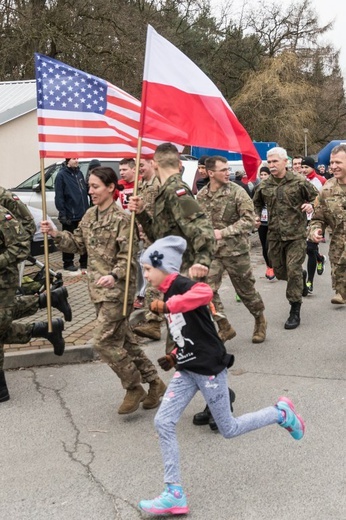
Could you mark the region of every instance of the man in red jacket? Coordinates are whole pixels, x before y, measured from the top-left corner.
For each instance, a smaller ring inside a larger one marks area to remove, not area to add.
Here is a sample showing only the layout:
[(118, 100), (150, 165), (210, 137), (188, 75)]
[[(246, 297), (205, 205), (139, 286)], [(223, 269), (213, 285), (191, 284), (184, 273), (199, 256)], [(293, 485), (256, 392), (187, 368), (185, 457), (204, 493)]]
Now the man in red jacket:
[(124, 210), (127, 210), (128, 205), (129, 197), (133, 195), (135, 176), (135, 160), (130, 158), (131, 159), (122, 159), (119, 163), (119, 172), (121, 178), (118, 183), (119, 186), (123, 186), (123, 190), (115, 190), (114, 197), (115, 200), (119, 199), (121, 205)]

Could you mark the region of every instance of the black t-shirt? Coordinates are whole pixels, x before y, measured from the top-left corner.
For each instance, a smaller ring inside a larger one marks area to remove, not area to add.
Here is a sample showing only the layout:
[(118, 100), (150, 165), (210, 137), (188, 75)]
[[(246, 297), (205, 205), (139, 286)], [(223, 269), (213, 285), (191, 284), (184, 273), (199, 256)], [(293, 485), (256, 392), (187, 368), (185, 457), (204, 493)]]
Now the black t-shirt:
[[(234, 355), (228, 354), (223, 343), (219, 338), (212, 320), (208, 306), (204, 305), (194, 310), (182, 313), (172, 314), (166, 315), (171, 334), (177, 347), (177, 369), (181, 370), (185, 369), (194, 372), (205, 375), (216, 375), (221, 372), (224, 368), (232, 366), (234, 359)], [(182, 275), (178, 275), (174, 280), (168, 290), (164, 295), (164, 301), (167, 301), (171, 296), (184, 293), (197, 283)]]

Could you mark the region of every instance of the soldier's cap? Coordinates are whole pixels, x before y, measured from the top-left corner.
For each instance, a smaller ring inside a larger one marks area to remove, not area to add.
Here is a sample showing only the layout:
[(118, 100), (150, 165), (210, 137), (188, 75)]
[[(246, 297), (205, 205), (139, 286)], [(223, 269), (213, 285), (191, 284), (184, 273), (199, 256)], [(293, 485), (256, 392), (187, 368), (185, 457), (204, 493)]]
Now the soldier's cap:
[(97, 167), (101, 167), (101, 163), (100, 161), (96, 159), (92, 159), (89, 164), (88, 171), (90, 171), (95, 168)]
[(270, 169), (266, 166), (262, 166), (259, 171), (259, 173), (264, 172), (268, 173), (269, 175), (270, 173)]
[(206, 155), (202, 155), (198, 160), (198, 165), (205, 166), (205, 163), (206, 159), (210, 156)]
[(308, 156), (302, 159), (301, 166), (308, 166), (314, 169), (315, 169), (315, 162), (313, 158)]
[(186, 249), (187, 243), (184, 238), (177, 236), (168, 236), (153, 242), (145, 251), (140, 260), (141, 264), (149, 264), (156, 268), (169, 274), (174, 273), (179, 273), (182, 262), (182, 258), (183, 254)]

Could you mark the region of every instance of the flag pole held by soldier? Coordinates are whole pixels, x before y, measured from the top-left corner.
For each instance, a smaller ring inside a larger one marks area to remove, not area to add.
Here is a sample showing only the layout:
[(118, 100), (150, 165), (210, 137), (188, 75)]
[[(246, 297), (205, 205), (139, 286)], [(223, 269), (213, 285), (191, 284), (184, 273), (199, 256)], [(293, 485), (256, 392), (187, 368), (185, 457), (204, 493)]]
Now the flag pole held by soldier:
[[(126, 316), (127, 314), (128, 297), (130, 277), (131, 273), (131, 266), (133, 251), (133, 241), (135, 229), (135, 213), (133, 210), (131, 213), (130, 230), (128, 256), (126, 273), (125, 288), (123, 308), (123, 315)], [(138, 191), (139, 170), (139, 166), (141, 154), (142, 138), (138, 137), (138, 142), (136, 158), (136, 165), (134, 187), (133, 192), (133, 196), (136, 196)]]

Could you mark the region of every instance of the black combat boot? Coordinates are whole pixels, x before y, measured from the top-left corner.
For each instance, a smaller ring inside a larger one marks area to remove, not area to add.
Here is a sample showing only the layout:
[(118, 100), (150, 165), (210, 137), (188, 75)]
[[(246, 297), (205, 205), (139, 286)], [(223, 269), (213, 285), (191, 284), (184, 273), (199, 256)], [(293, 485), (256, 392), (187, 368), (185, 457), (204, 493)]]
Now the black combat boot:
[[(211, 424), (211, 421), (215, 424), (216, 428), (215, 428), (211, 426), (210, 425), (211, 429), (217, 429), (216, 423), (215, 423), (210, 411), (208, 404), (203, 411), (194, 415), (193, 420), (193, 424), (198, 425), (202, 425)], [(232, 389), (229, 389), (230, 399), (230, 408), (233, 413), (233, 401), (234, 403), (236, 397), (235, 394)]]
[(291, 308), (289, 316), (284, 326), (285, 329), (294, 329), (298, 327), (300, 323), (300, 313), (301, 303), (297, 302), (293, 302), (292, 304), (291, 302)]
[(4, 402), (9, 400), (10, 398), (6, 382), (5, 377), (4, 371), (2, 370), (0, 370), (0, 402)]
[(33, 324), (32, 337), (42, 337), (47, 339), (51, 342), (54, 347), (54, 353), (58, 356), (62, 356), (64, 352), (65, 346), (65, 342), (61, 332), (64, 330), (64, 322), (61, 318), (57, 318), (52, 320), (52, 332), (48, 332), (48, 322), (37, 322)]
[[(60, 287), (51, 291), (51, 303), (53, 307), (57, 309), (64, 314), (65, 320), (69, 322), (72, 321), (72, 311), (67, 299), (68, 297), (68, 292), (66, 287)], [(46, 293), (41, 293), (39, 296), (39, 305), (41, 309), (47, 307), (47, 297)]]

